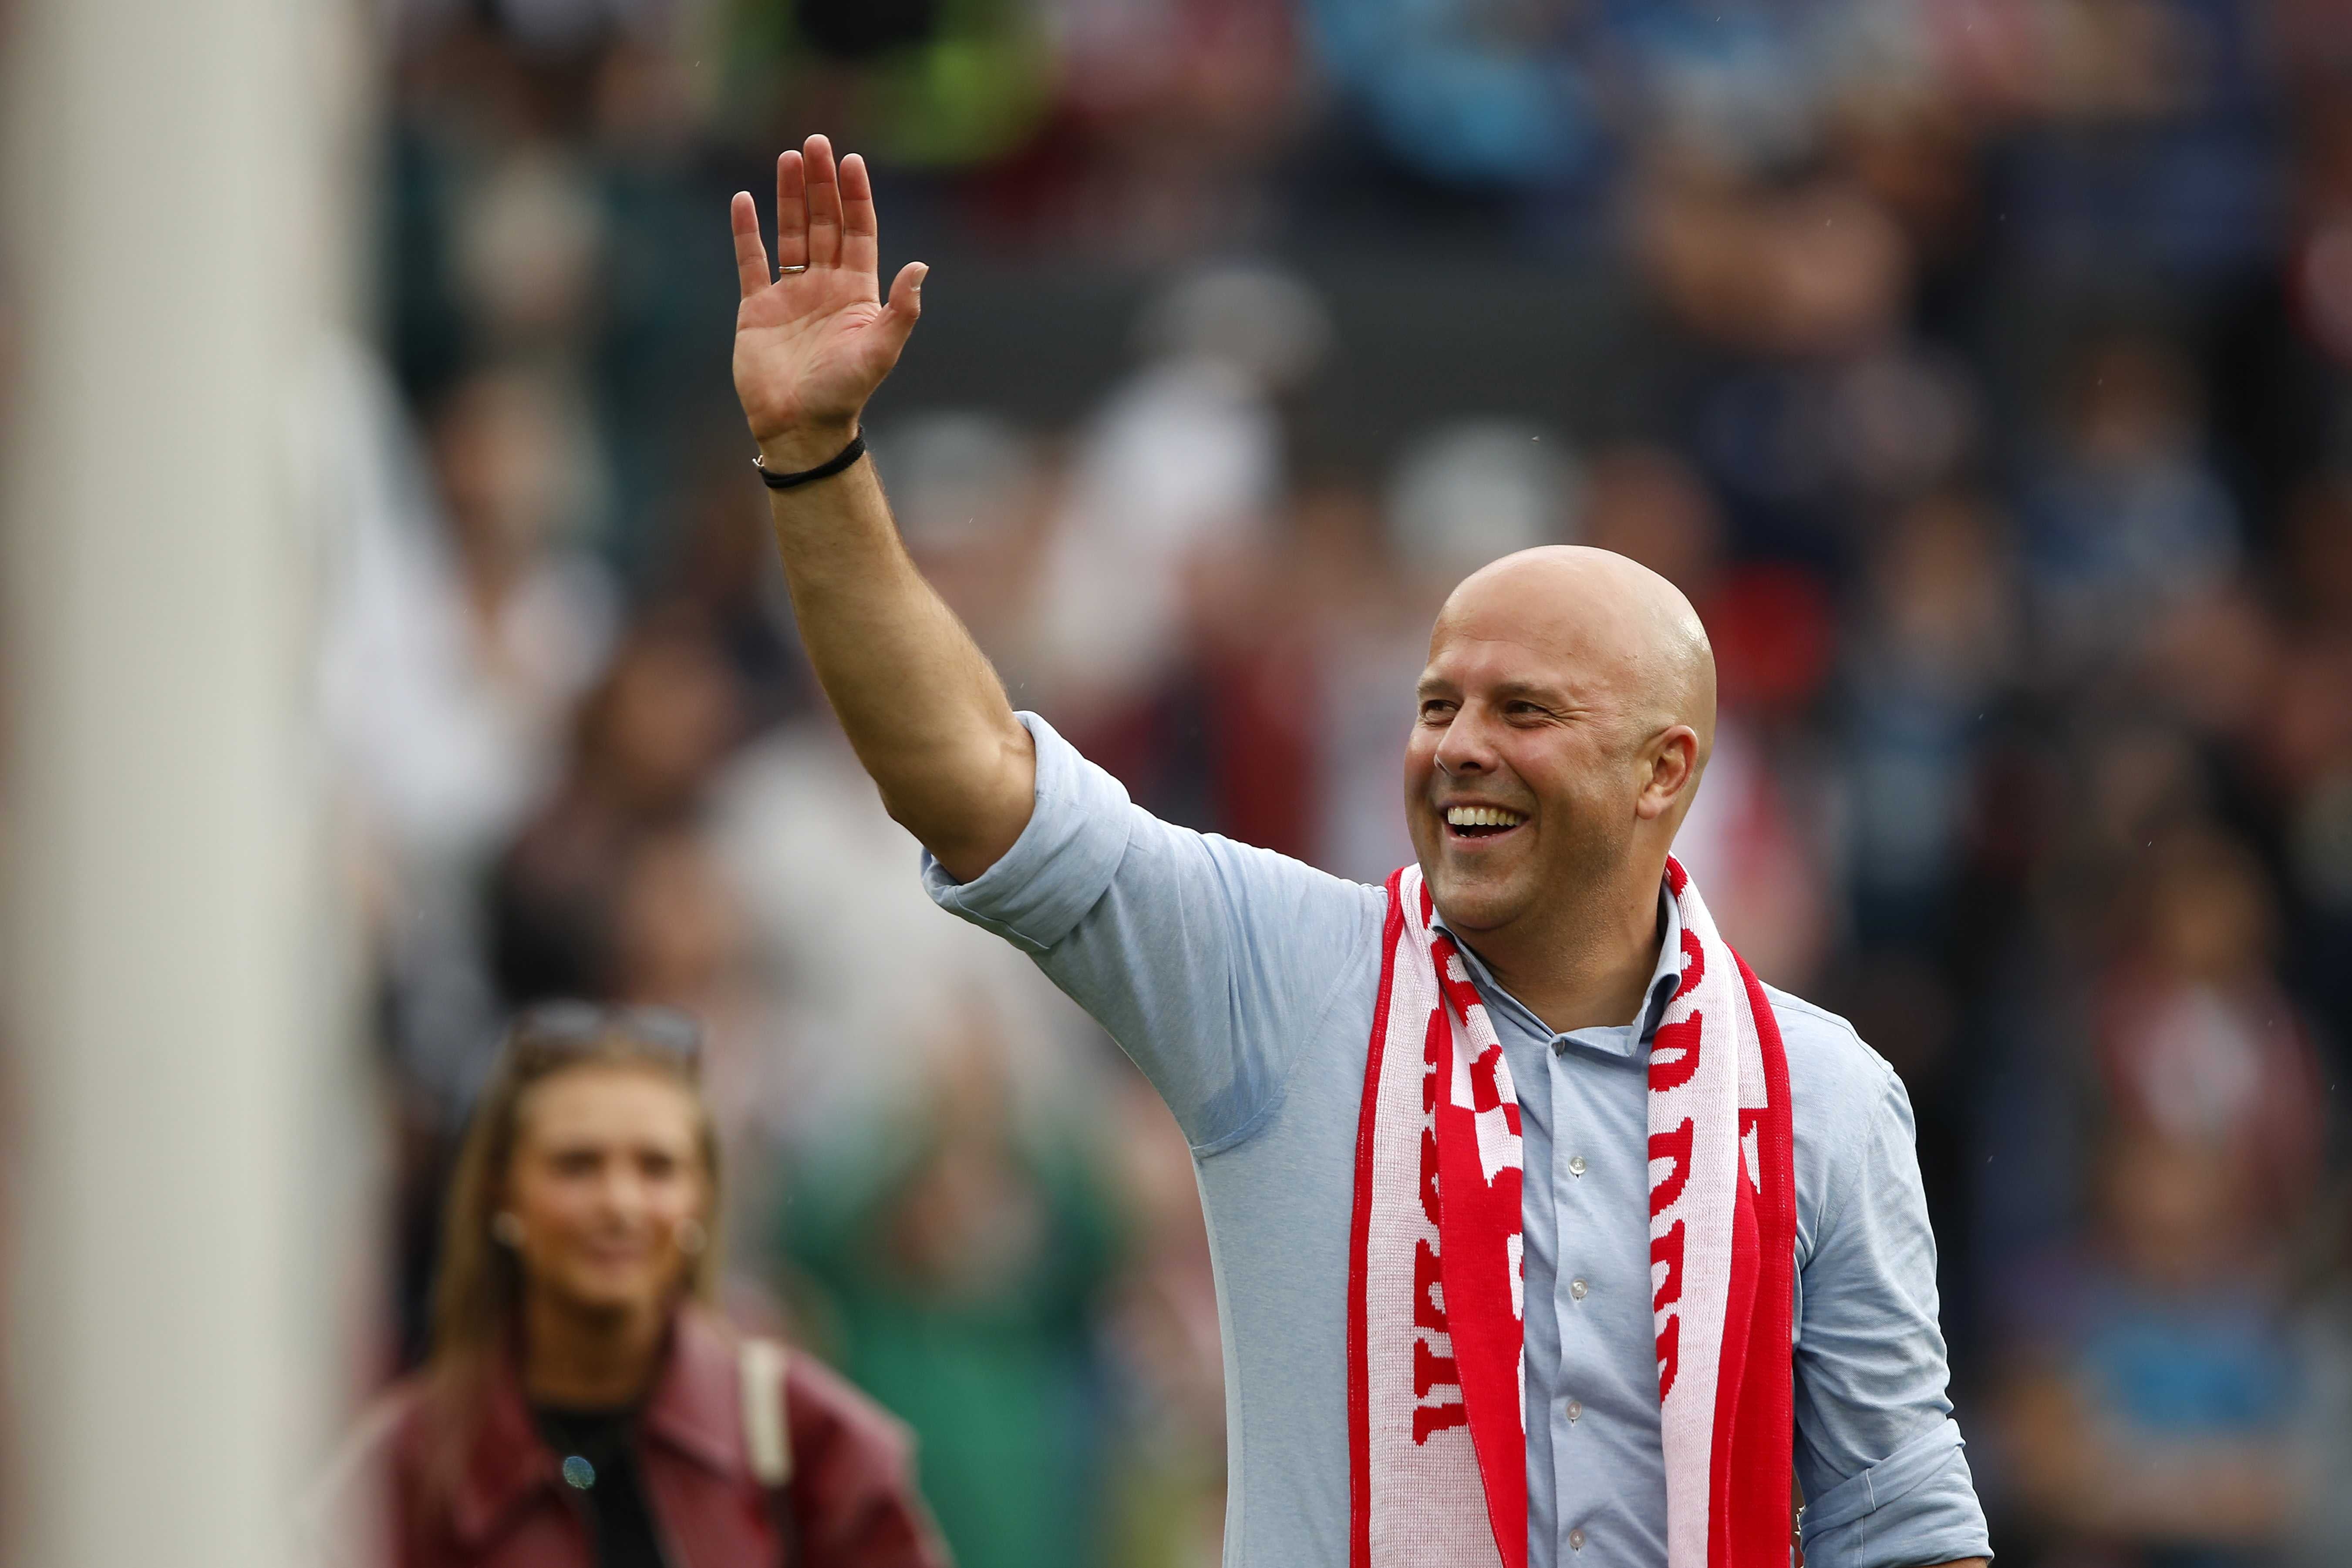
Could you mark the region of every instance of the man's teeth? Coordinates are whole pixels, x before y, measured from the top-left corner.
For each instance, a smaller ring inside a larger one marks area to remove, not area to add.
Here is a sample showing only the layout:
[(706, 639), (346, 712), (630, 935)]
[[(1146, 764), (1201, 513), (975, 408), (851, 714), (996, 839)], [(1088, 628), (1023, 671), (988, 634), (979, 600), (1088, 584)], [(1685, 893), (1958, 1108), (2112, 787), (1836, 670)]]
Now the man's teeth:
[(1450, 827), (1514, 827), (1525, 820), (1523, 814), (1500, 808), (1458, 806), (1446, 809), (1445, 819)]

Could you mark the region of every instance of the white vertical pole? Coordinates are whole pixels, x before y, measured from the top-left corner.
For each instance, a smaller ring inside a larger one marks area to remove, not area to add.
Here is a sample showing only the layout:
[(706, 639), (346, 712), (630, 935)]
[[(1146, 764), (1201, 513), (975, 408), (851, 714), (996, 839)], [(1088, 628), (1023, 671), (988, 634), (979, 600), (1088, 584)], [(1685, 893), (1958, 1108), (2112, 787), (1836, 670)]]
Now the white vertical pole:
[(279, 1568), (286, 1503), (317, 1455), (323, 1375), (316, 1281), (304, 1277), (320, 1053), (331, 1051), (333, 944), (320, 939), (305, 648), (309, 564), (286, 446), (299, 377), (319, 329), (330, 237), (319, 180), (330, 148), (311, 78), (318, 0), (16, 0), (5, 9), (6, 255), (0, 275), (5, 512), (0, 514), (0, 679), (5, 679), (4, 1037), (8, 1060), (7, 1458), (0, 1559), (28, 1568)]

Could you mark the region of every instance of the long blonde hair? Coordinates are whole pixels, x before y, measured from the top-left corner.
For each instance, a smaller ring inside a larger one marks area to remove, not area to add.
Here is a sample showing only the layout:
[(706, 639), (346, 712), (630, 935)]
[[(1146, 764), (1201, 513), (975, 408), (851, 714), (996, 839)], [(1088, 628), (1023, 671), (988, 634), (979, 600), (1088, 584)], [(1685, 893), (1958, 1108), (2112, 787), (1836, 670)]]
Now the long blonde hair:
[(560, 1072), (583, 1065), (624, 1065), (661, 1073), (686, 1089), (696, 1107), (707, 1243), (692, 1260), (687, 1294), (708, 1304), (715, 1301), (721, 1270), (719, 1156), (715, 1125), (700, 1090), (698, 1031), (686, 1015), (662, 1009), (612, 1009), (582, 1002), (555, 1002), (531, 1009), (509, 1029), (496, 1072), (471, 1115), (445, 1201), (426, 1378), (444, 1414), (462, 1426), (477, 1415), (485, 1377), (517, 1330), (524, 1276), (519, 1253), (499, 1242), (491, 1231), (515, 1154), (522, 1100), (533, 1086)]

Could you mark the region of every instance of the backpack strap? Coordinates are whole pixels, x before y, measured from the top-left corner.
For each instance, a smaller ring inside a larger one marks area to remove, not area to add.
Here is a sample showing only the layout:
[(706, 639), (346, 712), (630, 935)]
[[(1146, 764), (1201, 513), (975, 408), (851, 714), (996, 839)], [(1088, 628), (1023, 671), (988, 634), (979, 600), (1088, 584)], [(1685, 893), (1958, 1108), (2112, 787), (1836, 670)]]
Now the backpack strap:
[(792, 1478), (792, 1458), (786, 1424), (784, 1377), (788, 1358), (787, 1349), (774, 1341), (747, 1336), (740, 1342), (739, 1357), (742, 1412), (747, 1449), (753, 1474), (762, 1487), (772, 1489), (786, 1486)]
[(798, 1530), (791, 1496), (793, 1461), (787, 1416), (785, 1373), (790, 1353), (775, 1341), (746, 1336), (739, 1342), (740, 1399), (748, 1458), (754, 1477), (767, 1495), (783, 1548), (782, 1562), (789, 1568), (798, 1560)]

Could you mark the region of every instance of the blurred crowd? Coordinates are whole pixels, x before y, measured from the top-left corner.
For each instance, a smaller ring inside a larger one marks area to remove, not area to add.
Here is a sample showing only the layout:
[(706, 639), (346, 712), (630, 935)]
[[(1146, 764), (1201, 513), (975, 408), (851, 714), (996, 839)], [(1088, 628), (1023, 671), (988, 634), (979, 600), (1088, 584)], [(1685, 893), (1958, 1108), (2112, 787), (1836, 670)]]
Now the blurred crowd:
[(733, 292), (724, 205), (815, 129), (875, 162), (887, 262), (931, 261), (930, 313), (868, 425), (908, 544), (1012, 685), (1155, 811), (1371, 881), (1407, 859), (1396, 762), (1432, 611), (1463, 572), (1523, 545), (1581, 540), (1651, 564), (1701, 606), (1724, 677), (1718, 749), (1679, 849), (1758, 971), (1846, 1015), (1903, 1076), (1916, 1111), (1963, 1426), (2004, 1563), (2108, 1568), (2341, 1562), (2352, 1514), (2352, 1214), (2342, 1121), (2352, 1023), (2352, 6), (2327, 0), (382, 0), (387, 60), (371, 338), (321, 363), (316, 410), (341, 444), (320, 687), (363, 909), (396, 1197), (379, 1373), (418, 1355), (447, 1156), (510, 1009), (554, 994), (681, 1005), (703, 1020), (730, 1167), (732, 1308), (827, 1358), (913, 1425), (940, 1521), (966, 1568), (1210, 1563), (1222, 1525), (1223, 1387), (1211, 1265), (1181, 1135), (1112, 1046), (1009, 948), (938, 912), (800, 662), (727, 369)]

